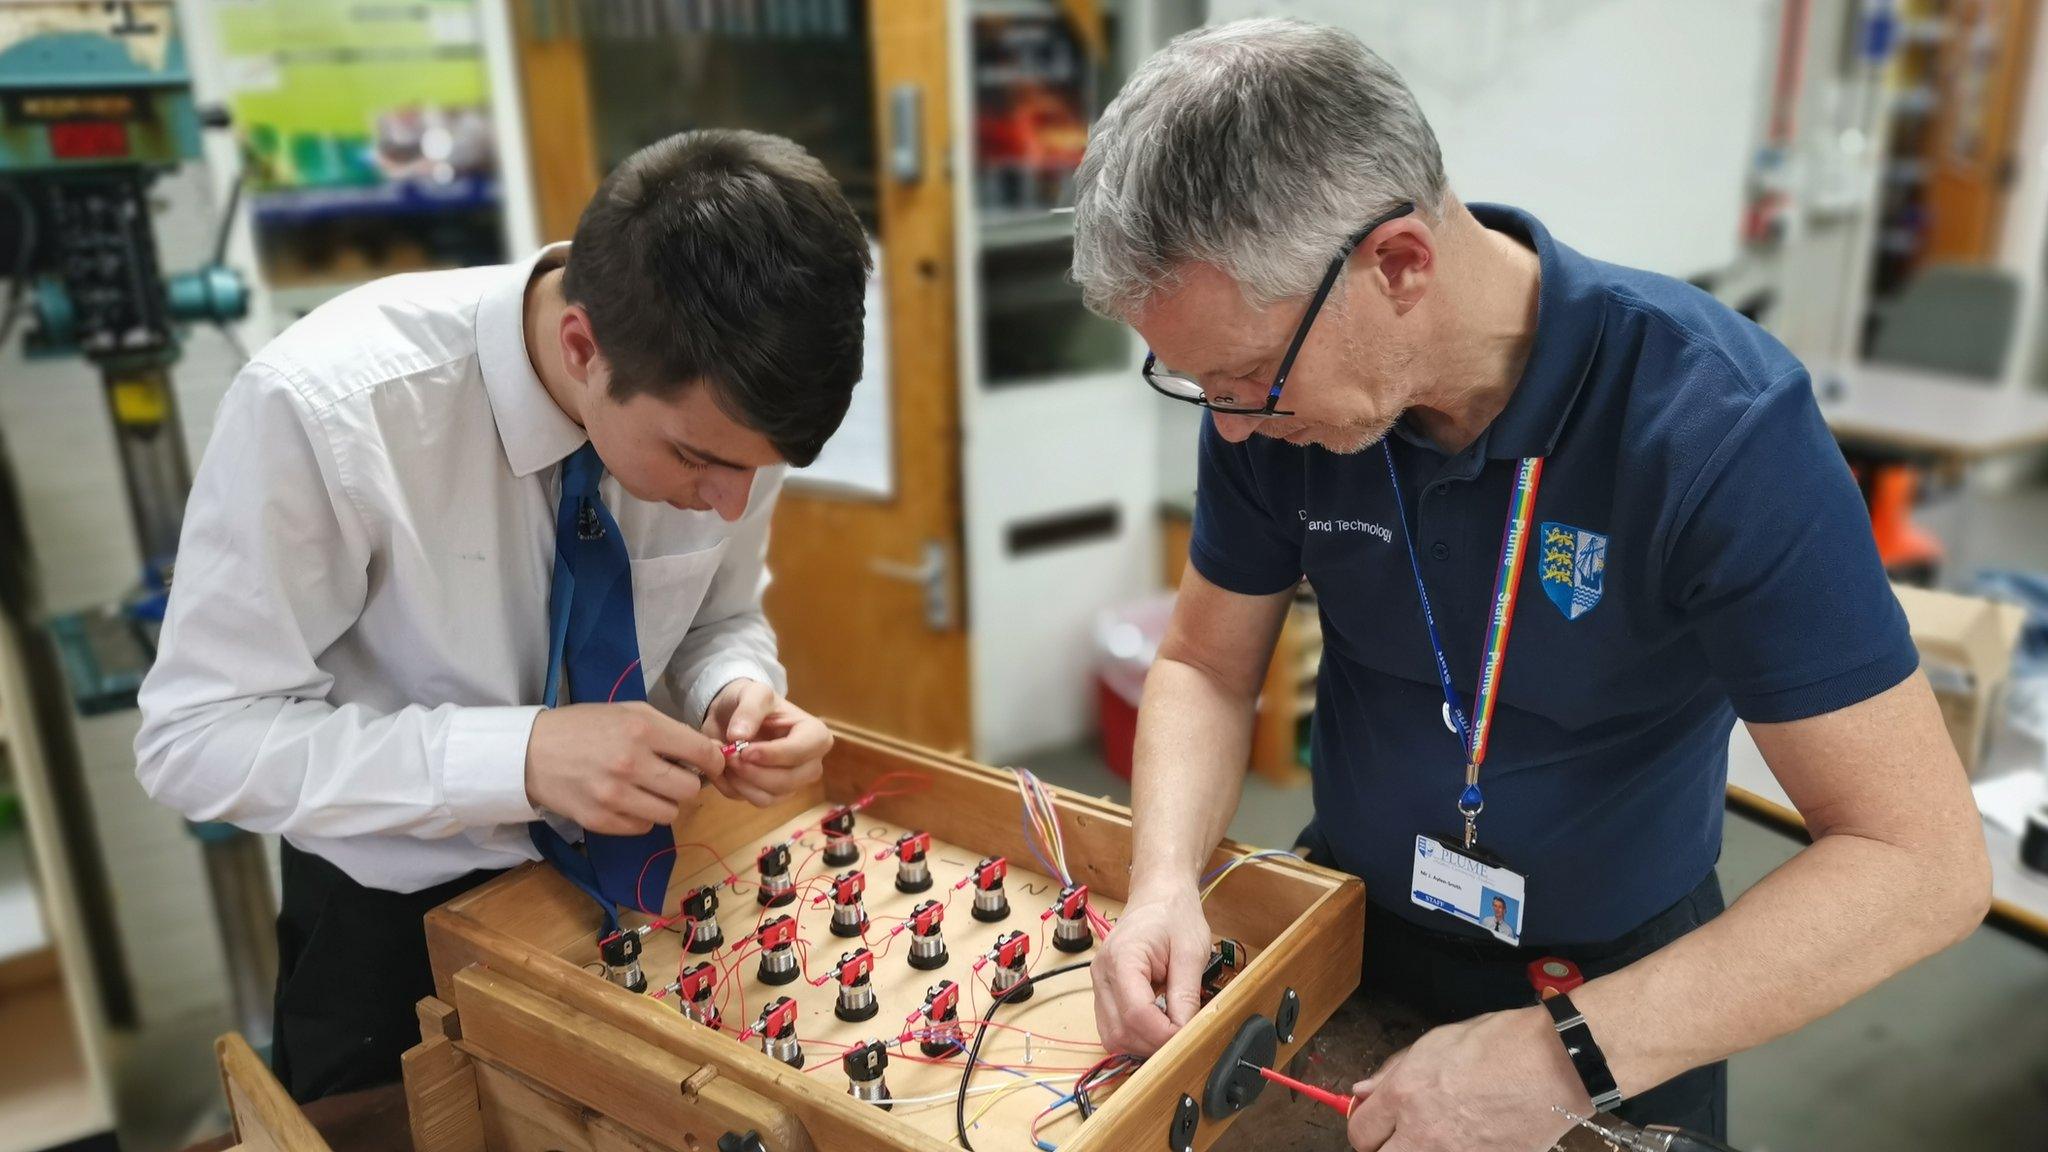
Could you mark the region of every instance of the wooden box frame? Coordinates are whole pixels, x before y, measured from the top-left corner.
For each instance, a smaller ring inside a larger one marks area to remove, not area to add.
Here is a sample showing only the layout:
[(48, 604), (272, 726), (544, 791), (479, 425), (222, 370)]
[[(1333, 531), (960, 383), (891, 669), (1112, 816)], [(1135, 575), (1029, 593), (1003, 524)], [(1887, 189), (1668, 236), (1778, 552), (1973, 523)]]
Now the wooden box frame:
[[(529, 864), (432, 911), (425, 922), (438, 997), (421, 1003), (423, 1042), (405, 1056), (407, 1098), (417, 1152), (709, 1152), (725, 1132), (757, 1131), (770, 1152), (870, 1147), (936, 1152), (956, 1146), (847, 1096), (838, 1081), (805, 1075), (728, 1036), (704, 1029), (661, 1002), (623, 990), (581, 967), (599, 922), (590, 902), (551, 870)], [(1358, 985), (1365, 896), (1357, 879), (1296, 861), (1266, 859), (1241, 866), (1205, 908), (1213, 931), (1248, 944), (1253, 959), (1178, 1035), (1127, 1079), (1061, 1146), (1067, 1152), (1162, 1148), (1183, 1093), (1199, 1099), (1210, 1069), (1247, 1017), (1276, 1015), (1289, 988), (1299, 999), (1298, 1022), (1278, 1058), (1286, 1060)], [(770, 809), (756, 809), (712, 794), (679, 828), (679, 836), (730, 852), (821, 804), (854, 801), (886, 773), (912, 771), (930, 779), (930, 788), (874, 801), (865, 811), (981, 852), (1029, 859), (1014, 776), (857, 729), (835, 725), (838, 740), (820, 783)], [(1054, 788), (1070, 867), (1077, 881), (1119, 902), (1128, 894), (1130, 818), (1123, 807)], [(1191, 1143), (1205, 1149), (1228, 1123), (1202, 1118)], [(1212, 858), (1217, 865), (1249, 850), (1227, 841)]]

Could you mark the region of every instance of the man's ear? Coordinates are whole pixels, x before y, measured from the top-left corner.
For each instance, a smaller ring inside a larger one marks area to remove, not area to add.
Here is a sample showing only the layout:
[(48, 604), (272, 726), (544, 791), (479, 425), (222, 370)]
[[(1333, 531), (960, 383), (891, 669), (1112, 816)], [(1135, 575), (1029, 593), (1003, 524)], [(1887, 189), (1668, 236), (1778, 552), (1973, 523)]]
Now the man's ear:
[(1433, 283), (1435, 266), (1434, 236), (1426, 223), (1411, 216), (1391, 222), (1375, 232), (1357, 251), (1372, 268), (1376, 278), (1398, 314), (1407, 312), (1425, 296)]
[(601, 356), (588, 312), (580, 304), (570, 304), (562, 311), (557, 336), (564, 365), (568, 373), (579, 383), (588, 383), (595, 364)]

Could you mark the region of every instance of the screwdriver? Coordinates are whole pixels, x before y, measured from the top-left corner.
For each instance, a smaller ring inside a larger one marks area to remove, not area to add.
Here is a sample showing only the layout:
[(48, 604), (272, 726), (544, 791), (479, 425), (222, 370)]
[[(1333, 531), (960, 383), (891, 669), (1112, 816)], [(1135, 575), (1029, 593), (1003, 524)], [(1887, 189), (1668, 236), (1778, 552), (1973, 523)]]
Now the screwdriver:
[[(1348, 1117), (1359, 1099), (1355, 1096), (1343, 1095), (1308, 1084), (1246, 1060), (1239, 1061), (1241, 1067), (1255, 1071), (1265, 1079), (1279, 1084), (1319, 1102)], [(1677, 1148), (1672, 1152), (1683, 1152)]]

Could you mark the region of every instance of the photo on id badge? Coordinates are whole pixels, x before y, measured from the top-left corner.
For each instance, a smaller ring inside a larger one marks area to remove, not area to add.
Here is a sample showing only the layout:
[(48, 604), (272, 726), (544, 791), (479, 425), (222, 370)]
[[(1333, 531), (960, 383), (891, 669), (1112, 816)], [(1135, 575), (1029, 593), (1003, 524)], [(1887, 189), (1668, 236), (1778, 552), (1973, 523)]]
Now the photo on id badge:
[(1504, 942), (1514, 944), (1519, 940), (1520, 901), (1488, 887), (1482, 887), (1480, 904), (1487, 930)]
[(1478, 849), (1471, 854), (1451, 846), (1445, 838), (1417, 835), (1411, 898), (1416, 905), (1440, 911), (1487, 932), (1508, 945), (1519, 944), (1524, 906), (1525, 878)]

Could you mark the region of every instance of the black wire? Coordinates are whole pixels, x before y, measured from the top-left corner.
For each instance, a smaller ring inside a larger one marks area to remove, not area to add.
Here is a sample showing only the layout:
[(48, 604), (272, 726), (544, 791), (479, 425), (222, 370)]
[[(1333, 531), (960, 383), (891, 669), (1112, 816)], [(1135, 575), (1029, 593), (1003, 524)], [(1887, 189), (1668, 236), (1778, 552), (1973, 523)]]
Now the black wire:
[(1012, 995), (1046, 978), (1092, 967), (1092, 960), (1084, 960), (1056, 967), (1045, 971), (1027, 975), (1024, 980), (994, 996), (968, 1050), (960, 1081), (956, 1103), (956, 1133), (963, 1150), (974, 1152), (966, 1131), (965, 1108), (970, 1080), (983, 1042), (989, 1030), (986, 1023), (992, 1019), (996, 1007), (1007, 1001)]
[(1087, 1094), (1123, 1066), (1118, 1061), (1129, 1062), (1132, 1058), (1126, 1055), (1106, 1061), (1077, 1082), (1074, 1093), (1081, 1118), (1085, 1120), (1091, 1116), (1095, 1107)]

